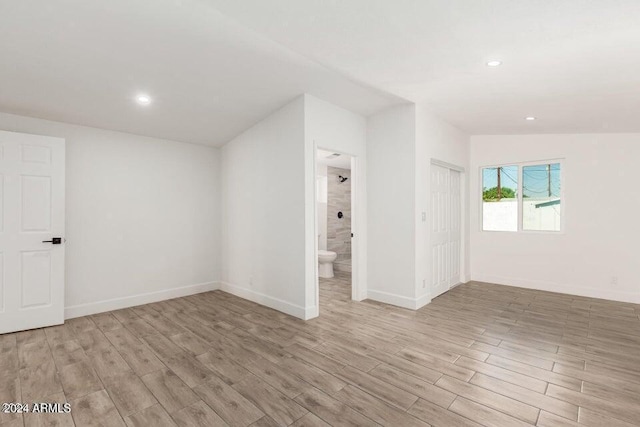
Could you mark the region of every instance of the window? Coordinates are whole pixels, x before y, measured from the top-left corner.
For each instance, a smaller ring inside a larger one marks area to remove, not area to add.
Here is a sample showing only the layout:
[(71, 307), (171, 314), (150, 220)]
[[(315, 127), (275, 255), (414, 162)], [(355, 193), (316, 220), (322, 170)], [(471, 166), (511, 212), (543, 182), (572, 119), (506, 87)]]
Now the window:
[(483, 230), (488, 231), (518, 231), (518, 225), (518, 166), (500, 166), (491, 168), (484, 168), (482, 173), (483, 183)]
[(522, 187), (523, 200), (522, 205), (523, 213), (522, 230), (545, 231), (560, 231), (561, 227), (561, 206), (560, 183), (560, 163), (550, 163), (538, 165), (523, 166)]
[(561, 163), (557, 161), (526, 163), (482, 168), (482, 226), (484, 231), (560, 231), (562, 221), (561, 198)]

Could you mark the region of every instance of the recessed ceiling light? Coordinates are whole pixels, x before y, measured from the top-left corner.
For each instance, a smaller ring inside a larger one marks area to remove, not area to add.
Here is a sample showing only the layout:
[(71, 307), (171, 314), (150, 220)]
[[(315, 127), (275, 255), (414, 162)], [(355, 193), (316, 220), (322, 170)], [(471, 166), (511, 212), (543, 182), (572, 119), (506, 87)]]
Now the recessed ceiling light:
[(501, 65), (502, 63), (501, 61), (497, 60), (491, 60), (486, 63), (487, 66), (492, 67), (496, 67)]
[(525, 117), (525, 120), (529, 121), (533, 121), (536, 120), (536, 117), (532, 116), (529, 116)]
[(135, 98), (138, 104), (143, 105), (149, 105), (151, 102), (151, 98), (147, 95), (143, 94), (139, 94)]

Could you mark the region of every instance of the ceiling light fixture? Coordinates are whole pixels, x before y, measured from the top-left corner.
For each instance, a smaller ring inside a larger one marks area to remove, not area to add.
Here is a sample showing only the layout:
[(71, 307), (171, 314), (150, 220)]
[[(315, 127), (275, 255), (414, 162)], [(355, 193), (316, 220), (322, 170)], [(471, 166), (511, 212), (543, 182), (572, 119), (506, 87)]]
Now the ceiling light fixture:
[(532, 116), (529, 116), (525, 117), (525, 120), (529, 121), (533, 121), (536, 120), (536, 117)]
[(486, 63), (487, 66), (492, 67), (497, 67), (501, 65), (502, 63), (501, 61), (497, 60), (491, 60)]
[(139, 94), (135, 98), (138, 104), (143, 105), (149, 105), (151, 102), (151, 98), (147, 95), (143, 94)]

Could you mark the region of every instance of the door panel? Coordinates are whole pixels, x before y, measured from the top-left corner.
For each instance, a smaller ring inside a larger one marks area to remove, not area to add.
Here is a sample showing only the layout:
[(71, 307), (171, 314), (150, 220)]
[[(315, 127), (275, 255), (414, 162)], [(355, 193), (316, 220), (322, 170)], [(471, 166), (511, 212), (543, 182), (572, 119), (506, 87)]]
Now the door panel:
[(460, 172), (453, 170), (449, 170), (450, 182), (450, 234), (449, 238), (450, 244), (450, 252), (449, 254), (450, 260), (449, 283), (450, 287), (457, 285), (460, 281), (460, 264), (461, 220), (461, 197), (460, 186), (461, 188)]
[(432, 164), (431, 169), (431, 259), (432, 266), (431, 293), (432, 298), (445, 292), (460, 281), (461, 219), (461, 176), (460, 172)]
[(447, 253), (449, 244), (449, 173), (448, 169), (435, 165), (431, 165), (431, 225), (432, 279), (431, 287), (432, 293), (432, 297), (439, 295), (449, 289), (448, 276), (448, 270), (449, 270)]
[(21, 144), (22, 160), (23, 163), (38, 163), (48, 165), (51, 163), (51, 148), (46, 146), (33, 145), (27, 144)]
[(65, 141), (62, 139), (0, 131), (0, 333), (29, 329), (64, 323), (64, 242), (55, 245), (45, 242), (55, 237), (64, 238)]
[(4, 296), (5, 292), (4, 291), (4, 255), (1, 251), (0, 254), (0, 319), (4, 310)]
[[(0, 175), (0, 234), (3, 232), (4, 228), (4, 207), (3, 209), (4, 203), (4, 176), (1, 172)], [(0, 157), (0, 165), (2, 161), (2, 157)], [(3, 147), (0, 144), (0, 149)], [(2, 151), (0, 150), (0, 151), (0, 155)]]
[(22, 301), (21, 308), (25, 308), (49, 305), (51, 302), (50, 294), (51, 288), (51, 251), (44, 251), (23, 251), (21, 254), (20, 276), (21, 274), (21, 299)]
[(51, 178), (44, 176), (35, 176), (21, 175), (21, 215), (22, 231), (35, 231), (46, 232), (50, 231), (51, 225)]

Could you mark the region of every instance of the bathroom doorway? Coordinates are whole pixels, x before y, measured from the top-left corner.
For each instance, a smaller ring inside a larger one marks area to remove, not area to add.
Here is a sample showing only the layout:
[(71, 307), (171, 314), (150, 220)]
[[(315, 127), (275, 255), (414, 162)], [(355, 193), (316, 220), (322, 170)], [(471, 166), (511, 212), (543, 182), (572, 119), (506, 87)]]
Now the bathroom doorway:
[(316, 216), (319, 301), (322, 308), (352, 299), (353, 291), (352, 287), (354, 267), (353, 263), (354, 217), (353, 202), (355, 198), (355, 176), (354, 172), (355, 162), (352, 156), (326, 149), (318, 148), (316, 152)]

